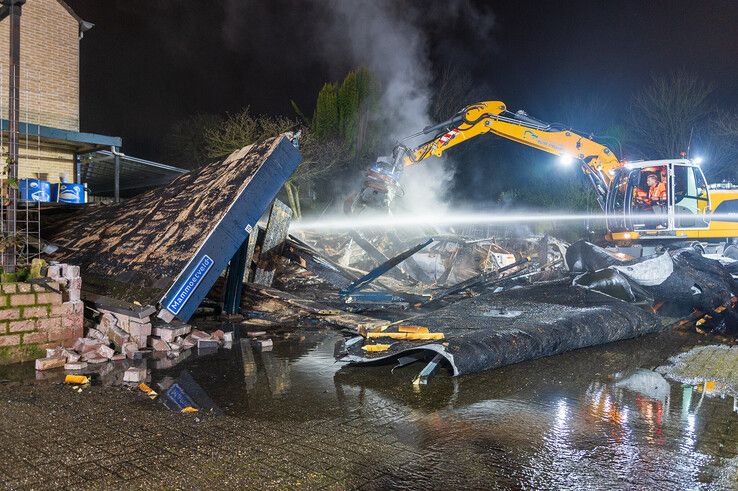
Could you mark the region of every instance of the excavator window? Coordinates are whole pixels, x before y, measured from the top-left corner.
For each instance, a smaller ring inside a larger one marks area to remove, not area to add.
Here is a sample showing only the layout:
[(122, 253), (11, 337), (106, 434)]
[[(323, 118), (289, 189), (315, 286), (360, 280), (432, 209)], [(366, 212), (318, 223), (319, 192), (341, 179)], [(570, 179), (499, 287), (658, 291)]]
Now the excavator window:
[(707, 191), (707, 185), (701, 170), (697, 167), (686, 165), (674, 165), (674, 178), (673, 183), (675, 226), (678, 228), (686, 228), (705, 227), (709, 224), (705, 220), (703, 212), (709, 206), (709, 199)]

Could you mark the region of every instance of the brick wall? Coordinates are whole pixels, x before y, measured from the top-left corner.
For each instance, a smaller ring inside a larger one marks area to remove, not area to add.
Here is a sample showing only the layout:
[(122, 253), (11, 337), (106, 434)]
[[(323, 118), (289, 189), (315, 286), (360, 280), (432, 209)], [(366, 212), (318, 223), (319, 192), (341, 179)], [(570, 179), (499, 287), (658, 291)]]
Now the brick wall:
[[(21, 105), (28, 103), (29, 118), (39, 120), (30, 122), (79, 132), (79, 23), (57, 0), (28, 0), (22, 9), (21, 22), (21, 75), (22, 91), (30, 91), (21, 100)], [(7, 93), (8, 73), (8, 57), (9, 21), (0, 22), (0, 67), (2, 78), (3, 94)], [(7, 106), (4, 111), (7, 118)], [(33, 117), (37, 111), (39, 117)], [(26, 113), (22, 106), (21, 112)]]
[[(0, 284), (0, 364), (30, 360), (45, 355), (45, 349), (60, 346), (71, 347), (77, 338), (83, 336), (83, 303), (77, 299), (76, 288), (81, 287), (81, 280), (77, 278), (55, 278), (58, 280), (49, 282), (44, 285), (19, 282)], [(77, 269), (72, 274), (79, 274)]]
[[(21, 94), (20, 109), (22, 121), (57, 128), (79, 131), (79, 23), (57, 0), (27, 0), (22, 10), (21, 21)], [(20, 156), (19, 163), (19, 177), (35, 177), (37, 172), (47, 173), (51, 182), (59, 182), (60, 173), (67, 173), (70, 179), (74, 178), (74, 154), (68, 151), (43, 149), (36, 156), (38, 144), (30, 139), (28, 147), (31, 151), (24, 151), (25, 142), (21, 142), (20, 154), (33, 154)], [(7, 114), (9, 23), (7, 19), (0, 23), (0, 113), (7, 120)], [(1, 149), (5, 156), (7, 149)]]
[[(65, 175), (68, 183), (75, 179), (75, 166), (74, 153), (61, 147), (48, 144), (39, 144), (39, 142), (30, 142), (26, 146), (25, 138), (21, 138), (19, 153), (19, 178), (40, 178), (45, 174), (47, 180), (53, 183), (60, 182), (60, 176)], [(1, 145), (0, 154), (7, 154), (7, 145)], [(5, 177), (6, 173), (4, 167), (0, 172), (0, 176)]]

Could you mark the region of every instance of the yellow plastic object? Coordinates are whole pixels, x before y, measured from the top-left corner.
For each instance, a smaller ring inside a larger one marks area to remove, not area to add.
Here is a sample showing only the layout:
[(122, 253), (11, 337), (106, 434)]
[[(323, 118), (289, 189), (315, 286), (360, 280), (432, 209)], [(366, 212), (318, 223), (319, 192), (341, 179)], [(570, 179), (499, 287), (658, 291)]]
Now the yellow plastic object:
[(366, 345), (362, 347), (363, 350), (367, 352), (373, 353), (374, 352), (381, 352), (386, 350), (390, 348), (391, 345), (387, 344), (373, 344), (369, 345)]
[(180, 411), (183, 413), (192, 413), (200, 411), (196, 408), (189, 406), (187, 406)]
[(419, 333), (405, 332), (386, 332), (374, 333), (372, 332), (367, 334), (367, 338), (371, 339), (374, 338), (382, 338), (384, 337), (398, 340), (413, 341), (441, 340), (445, 338), (443, 333), (425, 333), (417, 332)]
[(397, 330), (401, 333), (429, 333), (429, 329), (426, 327), (414, 325), (400, 325)]
[(66, 383), (73, 384), (86, 384), (89, 382), (89, 378), (87, 376), (81, 375), (73, 375), (69, 374), (71, 375), (66, 375), (64, 382)]
[(141, 382), (138, 386), (141, 391), (145, 393), (152, 399), (156, 398), (158, 394), (146, 384)]

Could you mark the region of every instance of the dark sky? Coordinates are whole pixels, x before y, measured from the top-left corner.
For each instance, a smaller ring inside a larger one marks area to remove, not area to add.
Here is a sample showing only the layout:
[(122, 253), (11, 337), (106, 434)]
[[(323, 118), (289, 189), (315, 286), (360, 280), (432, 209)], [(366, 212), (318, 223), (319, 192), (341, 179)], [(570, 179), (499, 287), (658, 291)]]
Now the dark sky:
[[(250, 106), (254, 112), (291, 115), (290, 98), (310, 113), (316, 92), (325, 81), (339, 79), (355, 60), (341, 56), (346, 33), (331, 40), (325, 2), (320, 0), (108, 0), (68, 0), (79, 15), (97, 25), (82, 40), (81, 69), (81, 105), (83, 130), (123, 136), (126, 153), (155, 160), (162, 159), (161, 140), (174, 122), (194, 113), (222, 113)], [(395, 0), (394, 5), (407, 11), (408, 22), (418, 26), (428, 45), (431, 72), (449, 61), (466, 68), (485, 98), (504, 100), (511, 109), (525, 108), (529, 113), (548, 120), (560, 120), (565, 101), (597, 97), (616, 115), (650, 75), (681, 69), (696, 72), (715, 85), (719, 96), (727, 106), (738, 106), (738, 1), (565, 1), (517, 0), (488, 1), (460, 0), (457, 4), (471, 5), (476, 16), (443, 11), (447, 1)], [(330, 47), (335, 57), (327, 56), (326, 44)]]

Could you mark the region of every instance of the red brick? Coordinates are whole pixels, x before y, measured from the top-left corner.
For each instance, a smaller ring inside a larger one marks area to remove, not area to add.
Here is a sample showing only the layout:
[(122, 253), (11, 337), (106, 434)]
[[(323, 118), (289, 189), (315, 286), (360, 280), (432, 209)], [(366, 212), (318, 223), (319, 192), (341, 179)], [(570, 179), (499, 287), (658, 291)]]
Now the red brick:
[(24, 308), (23, 313), (23, 317), (26, 319), (30, 318), (47, 317), (49, 316), (49, 308), (45, 306), (38, 306), (36, 307), (28, 307)]
[(38, 297), (37, 303), (42, 304), (52, 304), (56, 305), (62, 303), (62, 298), (61, 294), (57, 293), (42, 293), (37, 295)]
[(57, 317), (52, 317), (48, 318), (43, 318), (35, 320), (36, 326), (39, 330), (44, 330), (56, 328), (61, 327), (61, 318)]
[(76, 338), (78, 337), (75, 329), (72, 328), (56, 327), (47, 330), (49, 341), (58, 340), (62, 340)]
[(46, 343), (48, 340), (48, 334), (45, 332), (33, 332), (29, 333), (22, 334), (22, 340), (24, 345), (27, 344)]
[(20, 335), (16, 334), (12, 335), (8, 335), (0, 336), (0, 346), (12, 346), (19, 345), (21, 341)]
[(67, 327), (72, 327), (83, 326), (84, 322), (84, 318), (83, 318), (82, 314), (71, 314), (65, 316), (61, 318), (62, 320), (62, 326)]
[(3, 293), (16, 293), (17, 291), (17, 287), (16, 283), (6, 283), (2, 284), (2, 289)]
[(15, 294), (10, 297), (10, 305), (15, 306), (34, 305), (36, 302), (36, 294)]
[(66, 302), (60, 305), (51, 305), (51, 316), (61, 316), (69, 314), (73, 312), (73, 305)]
[(0, 320), (16, 320), (20, 318), (20, 309), (16, 308), (8, 308), (6, 309), (0, 309)]
[(9, 329), (9, 333), (10, 332), (31, 331), (36, 329), (36, 323), (32, 320), (19, 320), (17, 321), (10, 321), (8, 325)]

